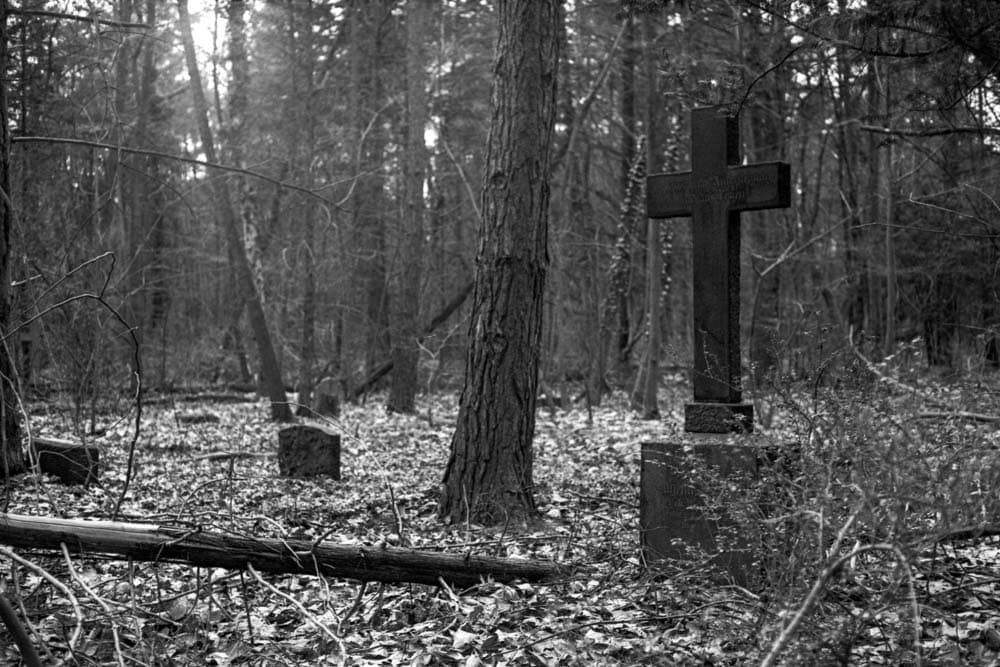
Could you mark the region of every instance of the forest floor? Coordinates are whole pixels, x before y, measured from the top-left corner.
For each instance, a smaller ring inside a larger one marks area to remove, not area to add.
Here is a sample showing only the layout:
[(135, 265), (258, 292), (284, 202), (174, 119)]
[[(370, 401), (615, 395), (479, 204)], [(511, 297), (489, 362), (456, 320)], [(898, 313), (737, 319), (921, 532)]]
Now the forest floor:
[[(44, 664), (119, 665), (579, 665), (746, 664), (759, 662), (807, 597), (809, 582), (779, 598), (709, 581), (699, 569), (665, 572), (647, 568), (638, 549), (639, 442), (675, 436), (686, 389), (679, 386), (660, 403), (671, 408), (662, 421), (640, 421), (616, 395), (599, 408), (539, 409), (534, 472), (539, 519), (531, 526), (444, 526), (436, 516), (436, 502), (458, 407), (453, 396), (421, 397), (419, 415), (387, 415), (379, 396), (362, 405), (350, 405), (326, 425), (343, 435), (342, 480), (279, 477), (276, 457), (278, 429), (262, 403), (168, 402), (145, 406), (136, 448), (135, 476), (118, 520), (184, 525), (247, 536), (316, 539), (345, 544), (400, 544), (419, 549), (553, 560), (571, 567), (567, 579), (554, 584), (482, 584), (466, 591), (412, 584), (382, 585), (298, 575), (262, 575), (173, 564), (130, 563), (87, 556), (60, 557), (21, 550), (17, 553), (73, 590), (77, 604), (30, 567), (0, 558), (0, 576), (12, 592), (12, 575), (35, 637), (45, 638)], [(874, 587), (864, 579), (838, 589), (833, 581), (811, 615), (823, 617), (819, 627), (802, 625), (800, 647), (782, 658), (788, 664), (800, 664), (794, 655), (828, 661), (840, 651), (843, 664), (894, 664), (912, 647), (914, 661), (926, 664), (997, 664), (1000, 647), (1000, 544), (986, 538), (961, 549), (939, 551), (941, 578), (919, 585), (950, 596), (915, 599), (913, 584), (893, 603), (856, 594)], [(14, 479), (6, 510), (12, 513), (108, 520), (124, 483), (126, 456), (134, 434), (134, 414), (99, 423), (103, 473), (97, 486), (63, 486), (46, 477), (27, 475)], [(48, 436), (68, 435), (72, 423), (66, 411), (39, 409), (32, 414), (33, 431)], [(218, 423), (180, 424), (176, 415), (196, 408), (219, 416)], [(0, 664), (17, 664), (16, 651), (0, 626)], [(223, 460), (198, 457), (223, 450), (261, 456)], [(918, 604), (924, 620), (916, 637), (907, 611)], [(69, 636), (80, 621), (84, 632), (70, 650)], [(849, 647), (824, 646), (850, 636)]]

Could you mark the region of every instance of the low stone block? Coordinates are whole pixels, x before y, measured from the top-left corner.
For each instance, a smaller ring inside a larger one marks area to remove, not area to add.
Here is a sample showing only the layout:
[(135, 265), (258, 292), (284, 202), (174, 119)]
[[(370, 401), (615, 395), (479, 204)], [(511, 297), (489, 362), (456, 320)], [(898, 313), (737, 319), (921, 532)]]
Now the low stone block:
[[(706, 476), (698, 473), (711, 468), (720, 479), (744, 483), (754, 481), (759, 473), (755, 448), (747, 444), (734, 443), (731, 438), (704, 435), (691, 437), (679, 442), (642, 442), (640, 505), (641, 543), (647, 563), (653, 563), (667, 559), (684, 559), (689, 555), (688, 547), (699, 547), (739, 585), (755, 586), (760, 574), (755, 565), (754, 536), (744, 531), (746, 527), (737, 526), (723, 507), (714, 517), (706, 512), (713, 499), (706, 497)], [(720, 534), (728, 530), (726, 545), (720, 546)]]
[(97, 447), (58, 439), (37, 437), (32, 440), (40, 471), (54, 476), (66, 484), (87, 484), (97, 481), (99, 474), (99, 451)]
[(295, 425), (279, 430), (279, 441), (278, 460), (280, 475), (290, 477), (307, 477), (321, 475), (327, 475), (336, 480), (340, 480), (340, 456), (341, 446), (340, 435), (318, 426), (310, 425)]

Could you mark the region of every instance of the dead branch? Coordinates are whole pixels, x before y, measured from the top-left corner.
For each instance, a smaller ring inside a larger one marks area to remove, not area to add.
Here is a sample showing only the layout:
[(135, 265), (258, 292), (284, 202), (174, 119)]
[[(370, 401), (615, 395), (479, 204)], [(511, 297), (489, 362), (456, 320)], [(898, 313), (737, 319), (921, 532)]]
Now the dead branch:
[(262, 572), (330, 576), (348, 579), (389, 583), (414, 583), (438, 586), (441, 579), (459, 588), (473, 587), (485, 579), (506, 583), (518, 580), (540, 582), (554, 581), (564, 570), (553, 562), (480, 556), (471, 554), (445, 554), (390, 547), (315, 543), (306, 540), (247, 537), (150, 524), (61, 519), (0, 513), (0, 542), (16, 547), (59, 552), (63, 543), (72, 552), (156, 562), (175, 562), (205, 567), (219, 567), (242, 570), (250, 566)]
[(1000, 415), (992, 415), (962, 411), (956, 412), (926, 411), (914, 415), (911, 419), (957, 420), (966, 420), (987, 423), (1000, 423)]

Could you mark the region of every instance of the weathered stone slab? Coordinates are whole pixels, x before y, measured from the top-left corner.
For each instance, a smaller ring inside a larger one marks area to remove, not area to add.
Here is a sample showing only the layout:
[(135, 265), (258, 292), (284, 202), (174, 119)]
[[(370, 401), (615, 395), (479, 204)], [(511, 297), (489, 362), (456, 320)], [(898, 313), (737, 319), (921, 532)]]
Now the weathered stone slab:
[(87, 484), (97, 481), (99, 476), (99, 449), (94, 446), (53, 438), (36, 437), (31, 442), (36, 455), (40, 471), (54, 476), (66, 484)]
[(336, 480), (340, 480), (340, 464), (341, 442), (340, 435), (315, 425), (295, 425), (279, 430), (279, 439), (278, 462), (281, 475), (291, 477), (307, 477), (321, 475), (327, 475)]
[[(720, 515), (707, 515), (706, 506), (711, 506), (714, 499), (705, 496), (711, 489), (709, 469), (720, 479), (743, 485), (758, 479), (758, 465), (756, 448), (733, 438), (705, 435), (677, 442), (643, 442), (642, 449), (640, 503), (641, 542), (647, 562), (653, 563), (667, 559), (683, 559), (688, 556), (690, 547), (701, 549), (738, 584), (752, 587), (759, 577), (755, 563), (754, 545), (756, 536), (739, 532), (747, 527), (737, 526), (722, 506)], [(729, 532), (726, 546), (720, 544), (720, 535), (724, 530)]]

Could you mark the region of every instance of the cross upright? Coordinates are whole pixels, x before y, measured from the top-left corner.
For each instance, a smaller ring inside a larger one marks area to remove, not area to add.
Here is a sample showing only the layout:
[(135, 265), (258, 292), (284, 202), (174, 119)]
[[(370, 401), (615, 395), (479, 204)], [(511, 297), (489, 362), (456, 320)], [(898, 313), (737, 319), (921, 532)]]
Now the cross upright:
[(740, 355), (740, 212), (790, 206), (790, 168), (787, 163), (771, 162), (740, 166), (740, 144), (738, 119), (717, 108), (693, 109), (691, 116), (691, 172), (649, 175), (647, 182), (647, 215), (653, 219), (691, 216), (693, 245), (694, 401), (685, 407), (685, 431), (699, 433), (750, 432), (754, 426), (752, 405), (742, 403)]

